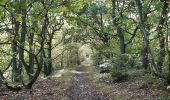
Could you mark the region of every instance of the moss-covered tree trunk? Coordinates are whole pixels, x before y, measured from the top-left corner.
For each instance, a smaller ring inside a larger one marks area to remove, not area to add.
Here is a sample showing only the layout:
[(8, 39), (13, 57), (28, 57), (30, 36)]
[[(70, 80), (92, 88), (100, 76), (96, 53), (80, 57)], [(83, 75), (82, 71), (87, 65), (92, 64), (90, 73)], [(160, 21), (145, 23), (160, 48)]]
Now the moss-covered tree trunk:
[(168, 12), (168, 10), (169, 2), (166, 0), (162, 0), (163, 8), (161, 13), (161, 17), (159, 21), (157, 29), (158, 33), (159, 43), (159, 51), (160, 49), (159, 53), (158, 60), (157, 64), (160, 72), (162, 72), (162, 68), (164, 63), (166, 51), (165, 50), (165, 35), (163, 31), (165, 31), (163, 29), (165, 24)]
[(17, 49), (18, 51), (17, 46), (17, 42), (18, 38), (19, 28), (20, 24), (19, 26), (20, 23), (17, 21), (16, 20), (14, 17), (13, 19), (14, 23), (13, 21), (14, 25), (14, 39), (11, 46), (12, 48), (13, 55), (12, 62), (12, 81), (16, 82), (19, 81), (18, 76), (18, 72), (19, 68), (18, 70), (17, 57)]

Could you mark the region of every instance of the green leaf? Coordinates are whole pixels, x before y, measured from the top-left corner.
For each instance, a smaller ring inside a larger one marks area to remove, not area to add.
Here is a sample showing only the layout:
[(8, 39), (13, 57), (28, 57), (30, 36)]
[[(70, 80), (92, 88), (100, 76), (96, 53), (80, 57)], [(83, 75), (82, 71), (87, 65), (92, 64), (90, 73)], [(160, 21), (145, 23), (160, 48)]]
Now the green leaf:
[(22, 15), (20, 14), (16, 14), (15, 19), (16, 17), (16, 21), (21, 22), (22, 20)]
[(0, 3), (1, 5), (5, 5), (6, 1), (7, 0), (0, 0)]

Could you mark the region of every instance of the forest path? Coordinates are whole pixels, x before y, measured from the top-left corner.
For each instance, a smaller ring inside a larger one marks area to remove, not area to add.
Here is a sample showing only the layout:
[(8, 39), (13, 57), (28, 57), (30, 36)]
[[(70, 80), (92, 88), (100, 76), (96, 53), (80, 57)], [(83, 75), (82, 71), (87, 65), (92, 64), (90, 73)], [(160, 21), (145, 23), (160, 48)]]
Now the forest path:
[(89, 66), (87, 66), (91, 64), (88, 63), (83, 63), (78, 67), (77, 67), (76, 71), (73, 72), (74, 74), (72, 78), (71, 85), (68, 91), (69, 91), (69, 96), (68, 96), (70, 100), (108, 100), (107, 95), (97, 90), (95, 86), (94, 88), (92, 85), (92, 83), (89, 78), (89, 77), (93, 77), (91, 76), (90, 75)]
[[(44, 78), (39, 78), (31, 90), (24, 89), (20, 91), (9, 91), (5, 86), (1, 86), (0, 89), (0, 100), (169, 100), (169, 92), (167, 92), (168, 97), (161, 94), (165, 94), (165, 92), (160, 88), (153, 87), (151, 83), (147, 83), (152, 81), (147, 81), (143, 74), (131, 78), (127, 81), (122, 82), (118, 83), (110, 82), (112, 83), (107, 84), (101, 80), (97, 81), (101, 74), (95, 72), (94, 68), (89, 59), (89, 61), (82, 62), (81, 65), (75, 68), (65, 69), (58, 70), (55, 74), (50, 77)], [(158, 99), (162, 97), (166, 99)], [(161, 87), (163, 87), (162, 85), (160, 84)], [(138, 74), (141, 72), (137, 72)], [(168, 99), (165, 98), (167, 97)]]

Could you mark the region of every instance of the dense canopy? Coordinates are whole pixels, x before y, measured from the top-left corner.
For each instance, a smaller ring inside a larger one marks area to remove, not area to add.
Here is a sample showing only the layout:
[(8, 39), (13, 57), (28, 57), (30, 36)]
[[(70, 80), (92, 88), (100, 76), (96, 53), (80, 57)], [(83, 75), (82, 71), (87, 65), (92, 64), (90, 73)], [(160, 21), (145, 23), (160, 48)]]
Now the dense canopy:
[[(114, 86), (114, 83), (124, 82), (133, 82), (142, 77), (145, 84), (137, 87), (141, 88), (146, 88), (145, 85), (149, 87), (156, 84), (156, 86), (161, 85), (162, 88), (161, 93), (156, 94), (158, 97), (150, 96), (154, 99), (157, 99), (163, 95), (169, 96), (165, 89), (170, 83), (170, 18), (170, 8), (169, 7), (170, 1), (166, 0), (0, 0), (0, 89), (3, 88), (16, 91), (21, 91), (24, 89), (34, 90), (34, 85), (37, 86), (37, 81), (40, 81), (45, 78), (46, 80), (51, 79), (53, 83), (46, 81), (50, 86), (61, 79), (57, 77), (53, 81), (54, 76), (64, 70), (68, 71), (66, 76), (71, 76), (68, 78), (76, 77), (82, 84), (86, 83), (86, 78), (79, 78), (82, 77), (91, 77), (91, 80), (97, 80), (98, 84), (103, 82), (106, 86), (108, 85), (107, 81), (109, 81), (110, 86)], [(67, 91), (76, 92), (74, 91), (79, 91), (79, 88), (73, 88), (75, 84), (80, 85), (80, 83), (66, 81), (61, 74), (62, 79), (67, 83), (73, 84), (71, 89)], [(97, 100), (95, 95), (102, 95), (95, 92), (91, 99), (87, 99), (88, 95), (85, 100)], [(101, 78), (95, 78), (96, 74), (103, 77)], [(81, 98), (71, 98), (74, 100), (81, 100)], [(104, 100), (111, 100), (107, 98), (100, 97)], [(83, 90), (87, 93), (90, 89)], [(132, 79), (137, 76), (136, 80), (130, 80)], [(70, 72), (74, 72), (71, 74), (67, 74)], [(4, 96), (0, 94), (0, 98)], [(126, 96), (122, 96), (127, 100)], [(72, 71), (73, 69), (79, 72)], [(88, 70), (90, 74), (87, 75)], [(95, 88), (97, 92), (97, 87), (95, 87)], [(116, 94), (113, 93), (111, 96)]]

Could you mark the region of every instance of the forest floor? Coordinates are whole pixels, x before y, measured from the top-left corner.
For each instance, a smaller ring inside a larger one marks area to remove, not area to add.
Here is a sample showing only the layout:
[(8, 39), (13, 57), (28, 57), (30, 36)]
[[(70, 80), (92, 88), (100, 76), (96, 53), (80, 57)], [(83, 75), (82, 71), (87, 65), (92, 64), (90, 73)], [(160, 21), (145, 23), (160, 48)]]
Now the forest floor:
[(94, 69), (95, 68), (88, 63), (89, 62), (84, 62), (79, 66), (74, 69), (67, 69), (58, 71), (57, 74), (47, 78), (40, 78), (34, 85), (32, 90), (29, 90), (25, 89), (17, 92), (13, 91), (10, 91), (3, 86), (0, 87), (0, 100), (170, 100), (169, 98), (170, 96), (161, 82), (153, 83), (155, 82), (150, 81), (143, 75), (138, 72), (138, 76), (134, 76), (130, 78), (126, 81), (118, 83), (112, 82), (108, 79), (107, 80), (108, 75), (104, 74), (102, 75), (103, 79), (101, 79), (101, 74), (97, 73)]

